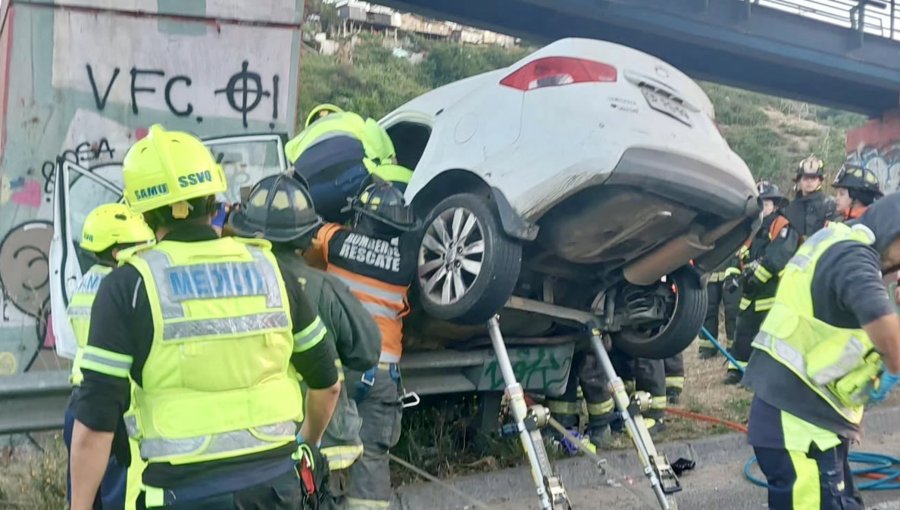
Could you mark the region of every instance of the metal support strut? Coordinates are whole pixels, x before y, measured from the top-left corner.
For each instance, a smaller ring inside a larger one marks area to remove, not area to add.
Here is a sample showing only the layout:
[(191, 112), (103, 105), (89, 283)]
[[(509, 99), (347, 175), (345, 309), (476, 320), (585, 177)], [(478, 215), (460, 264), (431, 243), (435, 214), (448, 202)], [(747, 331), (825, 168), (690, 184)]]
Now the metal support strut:
[[(588, 327), (591, 338), (591, 347), (597, 356), (608, 383), (608, 389), (615, 403), (616, 411), (621, 418), (638, 454), (639, 461), (660, 506), (664, 510), (673, 510), (678, 507), (670, 495), (682, 490), (679, 481), (666, 456), (657, 451), (640, 412), (649, 407), (649, 403), (638, 391), (633, 398), (629, 398), (622, 380), (616, 373), (606, 350), (597, 318), (594, 314), (519, 297), (511, 297), (505, 306), (509, 308), (532, 312), (583, 324)], [(497, 319), (491, 319), (491, 335), (497, 349), (497, 340), (501, 341)], [(497, 328), (495, 341), (493, 327)], [(505, 364), (509, 364), (508, 357)], [(503, 346), (504, 356), (506, 352)]]
[(616, 408), (635, 447), (645, 475), (650, 482), (651, 487), (662, 509), (670, 510), (670, 502), (667, 495), (681, 490), (680, 482), (671, 467), (665, 455), (657, 451), (641, 414), (641, 403), (629, 399), (622, 379), (616, 374), (601, 338), (601, 331), (593, 321), (587, 325), (590, 327), (591, 345), (600, 362), (601, 366), (607, 377), (609, 391), (613, 398)]
[(498, 315), (488, 320), (488, 329), (497, 360), (505, 385), (505, 390), (518, 434), (529, 461), (533, 480), (543, 510), (567, 510), (571, 508), (566, 491), (561, 481), (554, 474), (545, 449), (541, 432), (534, 417), (529, 416), (529, 411), (525, 401), (523, 388), (517, 381), (500, 331)]

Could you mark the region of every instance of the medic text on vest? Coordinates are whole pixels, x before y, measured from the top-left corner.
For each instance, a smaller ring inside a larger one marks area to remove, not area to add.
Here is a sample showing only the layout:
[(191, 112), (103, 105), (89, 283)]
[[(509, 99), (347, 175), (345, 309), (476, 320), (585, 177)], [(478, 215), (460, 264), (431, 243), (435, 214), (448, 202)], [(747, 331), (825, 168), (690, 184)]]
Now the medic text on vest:
[(399, 239), (395, 237), (389, 241), (371, 238), (365, 235), (353, 233), (347, 236), (340, 249), (339, 256), (347, 260), (351, 260), (367, 264), (367, 265), (394, 272), (400, 272), (400, 252), (397, 246)]
[(166, 270), (166, 274), (173, 300), (178, 301), (193, 299), (201, 299), (267, 295), (268, 287), (260, 269), (253, 263), (220, 263), (173, 267)]
[(100, 274), (94, 271), (90, 271), (85, 274), (78, 286), (77, 292), (88, 294), (95, 294), (97, 291), (101, 282), (105, 275)]

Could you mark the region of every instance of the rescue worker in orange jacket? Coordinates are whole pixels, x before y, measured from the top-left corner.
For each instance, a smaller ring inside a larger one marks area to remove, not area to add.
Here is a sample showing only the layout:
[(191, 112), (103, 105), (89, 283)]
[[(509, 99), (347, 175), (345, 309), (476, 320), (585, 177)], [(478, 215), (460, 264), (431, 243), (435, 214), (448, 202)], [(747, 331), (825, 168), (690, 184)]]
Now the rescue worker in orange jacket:
[(350, 510), (385, 509), (392, 496), (388, 452), (399, 440), (402, 411), (402, 399), (399, 363), (402, 353), (402, 318), (409, 313), (407, 294), (417, 269), (417, 240), (414, 231), (419, 227), (401, 192), (389, 183), (374, 176), (359, 195), (351, 200), (351, 208), (354, 213), (350, 227), (335, 223), (326, 223), (316, 234), (313, 250), (320, 250), (326, 271), (343, 281), (374, 318), (381, 332), (382, 340), (380, 362), (364, 373), (347, 370), (347, 388), (357, 403), (359, 414), (363, 421), (360, 435), (364, 448), (362, 457), (350, 467), (345, 507)]
[(869, 169), (854, 165), (845, 164), (840, 170), (832, 183), (832, 187), (835, 188), (836, 211), (846, 220), (858, 219), (874, 201), (883, 196), (877, 176)]
[[(773, 304), (779, 280), (779, 275), (798, 248), (800, 235), (781, 212), (788, 202), (775, 184), (764, 181), (758, 184), (759, 197), (763, 205), (763, 218), (761, 226), (752, 240), (749, 249), (749, 263), (744, 269), (739, 282), (743, 289), (734, 343), (731, 353), (742, 366), (746, 366), (752, 351), (751, 345), (762, 323)], [(726, 379), (726, 384), (736, 384), (740, 381), (742, 372), (730, 364)]]

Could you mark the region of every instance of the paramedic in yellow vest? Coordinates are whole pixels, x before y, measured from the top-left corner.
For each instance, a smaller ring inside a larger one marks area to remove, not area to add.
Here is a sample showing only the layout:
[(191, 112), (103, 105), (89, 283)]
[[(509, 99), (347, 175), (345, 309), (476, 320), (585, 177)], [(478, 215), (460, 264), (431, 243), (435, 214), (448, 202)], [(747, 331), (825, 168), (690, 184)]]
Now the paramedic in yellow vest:
[(775, 302), (753, 343), (753, 352), (742, 382), (755, 393), (750, 410), (748, 440), (767, 479), (770, 509), (832, 509), (855, 510), (863, 508), (848, 463), (849, 443), (860, 440), (864, 404), (881, 402), (900, 379), (900, 327), (880, 274), (900, 268), (900, 194), (894, 193), (874, 203), (859, 220), (851, 225), (836, 222), (810, 236), (787, 264), (775, 297)]
[[(310, 300), (317, 307), (320, 317), (334, 339), (342, 367), (351, 370), (364, 371), (377, 364), (381, 351), (381, 334), (372, 316), (344, 283), (334, 275), (312, 267), (306, 263), (300, 252), (308, 248), (317, 229), (323, 224), (305, 187), (294, 179), (284, 174), (264, 178), (251, 189), (247, 199), (236, 212), (229, 217), (229, 225), (236, 234), (247, 237), (261, 237), (273, 243), (273, 251), (282, 268), (299, 281)], [(342, 496), (348, 469), (363, 454), (363, 445), (360, 437), (361, 421), (355, 400), (350, 397), (345, 384), (341, 390), (338, 406), (324, 434), (320, 451), (328, 462), (330, 487), (318, 487), (319, 509), (333, 508), (335, 499)]]
[[(90, 311), (100, 283), (117, 265), (116, 258), (120, 251), (135, 245), (155, 243), (155, 234), (144, 221), (143, 217), (122, 204), (104, 204), (91, 211), (85, 219), (80, 242), (78, 246), (94, 263), (82, 277), (66, 311), (75, 335), (77, 350), (72, 370), (71, 381), (74, 387), (65, 414), (63, 437), (68, 450), (71, 446), (71, 440), (75, 417), (75, 409), (83, 376), (80, 369), (80, 364), (87, 341), (90, 319)], [(94, 503), (94, 508), (119, 508), (134, 509), (143, 466), (139, 459), (135, 460), (133, 456), (111, 455), (106, 471)], [(127, 446), (128, 439), (124, 427), (124, 423), (120, 423), (114, 440), (119, 444), (118, 452), (134, 453)], [(71, 477), (67, 471), (67, 498), (71, 503)]]
[[(225, 173), (197, 137), (155, 125), (127, 153), (122, 166), (126, 201), (155, 231), (158, 242), (154, 247), (132, 249), (118, 255), (121, 265), (102, 281), (92, 308), (90, 329), (81, 368), (84, 375), (72, 443), (72, 510), (89, 510), (104, 471), (116, 423), (134, 398), (133, 410), (124, 415), (128, 435), (139, 442), (141, 457), (147, 461), (137, 508), (299, 508), (304, 499), (294, 458), (299, 444), (312, 460), (341, 390), (335, 365), (336, 355), (327, 331), (295, 279), (285, 277), (266, 240), (219, 238), (210, 223), (218, 208), (215, 195), (226, 191)], [(296, 376), (298, 372), (311, 388), (304, 403)]]
[(359, 414), (363, 421), (360, 433), (364, 448), (363, 455), (350, 468), (346, 507), (351, 510), (383, 509), (388, 507), (392, 495), (388, 453), (399, 439), (402, 412), (399, 364), (402, 352), (403, 318), (409, 311), (407, 294), (417, 270), (417, 222), (400, 192), (389, 183), (376, 178), (352, 202), (354, 217), (351, 228), (329, 222), (319, 230), (314, 241), (315, 250), (321, 250), (327, 272), (336, 276), (349, 287), (376, 321), (381, 332), (382, 342), (380, 361), (376, 366), (362, 373), (348, 370), (346, 379), (348, 390), (357, 402)]
[[(759, 199), (762, 203), (763, 215), (761, 225), (752, 239), (749, 248), (748, 262), (740, 276), (738, 284), (742, 291), (742, 297), (740, 301), (734, 343), (729, 350), (737, 362), (746, 367), (752, 351), (751, 345), (762, 323), (773, 304), (781, 273), (789, 260), (797, 250), (799, 242), (799, 234), (780, 211), (789, 203), (777, 186), (767, 181), (761, 181), (758, 185)], [(738, 384), (742, 376), (741, 370), (729, 363), (725, 379), (725, 384)]]

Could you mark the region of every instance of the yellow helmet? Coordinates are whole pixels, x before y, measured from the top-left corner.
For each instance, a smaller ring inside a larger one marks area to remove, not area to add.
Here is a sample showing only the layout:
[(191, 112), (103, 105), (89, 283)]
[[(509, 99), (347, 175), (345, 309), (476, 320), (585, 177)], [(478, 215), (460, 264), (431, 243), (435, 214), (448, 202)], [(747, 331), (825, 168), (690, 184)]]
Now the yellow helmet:
[(209, 149), (197, 137), (185, 132), (165, 130), (160, 124), (154, 124), (149, 130), (148, 135), (132, 145), (125, 157), (123, 164), (123, 176), (126, 202), (137, 212), (141, 213), (169, 205), (174, 205), (195, 198), (223, 193), (227, 188), (226, 178), (221, 167), (215, 160)]
[(86, 218), (83, 226), (80, 247), (88, 251), (96, 253), (102, 252), (117, 244), (149, 243), (155, 241), (154, 233), (144, 220), (142, 216), (122, 203), (100, 205), (90, 212)]
[(321, 114), (326, 113), (326, 115), (330, 113), (341, 113), (345, 111), (341, 108), (332, 104), (320, 104), (313, 108), (310, 112), (303, 127), (307, 127), (317, 120)]

